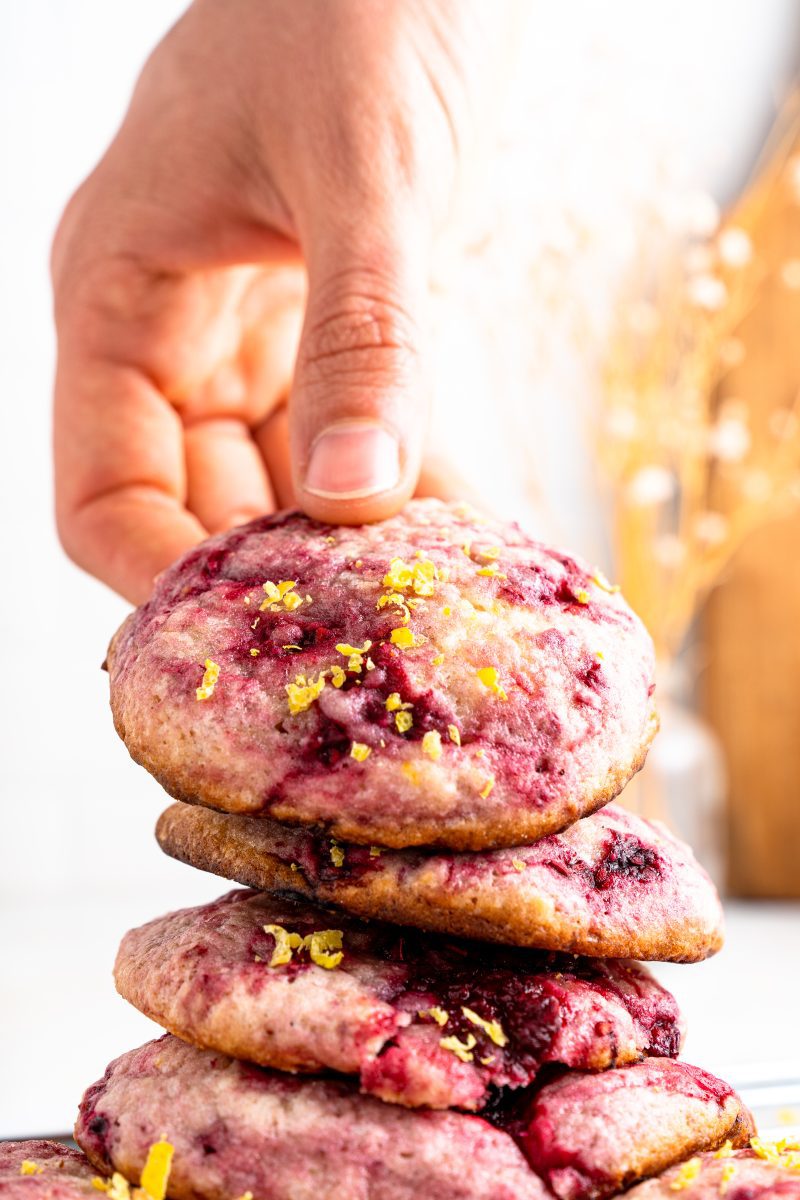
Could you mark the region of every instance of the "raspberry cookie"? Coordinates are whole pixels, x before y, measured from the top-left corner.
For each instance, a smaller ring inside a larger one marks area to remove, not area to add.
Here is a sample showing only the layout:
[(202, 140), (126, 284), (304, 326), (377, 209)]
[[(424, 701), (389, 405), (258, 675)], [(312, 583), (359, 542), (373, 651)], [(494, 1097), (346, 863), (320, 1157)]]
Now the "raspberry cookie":
[(593, 1074), (569, 1073), (541, 1090), (511, 1125), (530, 1163), (559, 1200), (593, 1200), (613, 1194), (693, 1153), (718, 1147), (727, 1141), (736, 1146), (746, 1145), (755, 1130), (752, 1118), (728, 1085), (696, 1067), (666, 1059), (651, 1059), (630, 1067)]
[[(518, 1200), (556, 1196), (578, 1200), (601, 1200), (622, 1186), (698, 1150), (713, 1148), (727, 1139), (736, 1144), (750, 1137), (750, 1117), (728, 1087), (705, 1073), (662, 1058), (614, 1071), (565, 1077), (534, 1092), (532, 1100), (487, 1118), (450, 1111), (411, 1110), (361, 1095), (348, 1081), (307, 1079), (266, 1070), (187, 1045), (168, 1035), (112, 1062), (103, 1079), (86, 1091), (74, 1135), (93, 1163), (138, 1180), (149, 1146), (164, 1135), (174, 1147), (168, 1194), (175, 1200), (234, 1200), (250, 1192), (256, 1200)], [(631, 1134), (632, 1108), (642, 1111), (638, 1139)], [(636, 1081), (607, 1083), (624, 1076)]]
[(594, 570), (525, 536), (516, 526), (484, 521), (459, 506), (416, 500), (390, 521), (366, 527), (328, 527), (295, 513), (278, 514), (210, 539), (160, 576), (151, 600), (128, 618), (113, 640), (108, 657), (114, 723), (133, 757), (151, 771), (174, 797), (238, 814), (263, 814), (293, 824), (318, 826), (345, 840), (399, 848), (420, 845), (478, 849), (530, 842), (565, 827), (611, 800), (641, 766), (657, 724), (653, 704), (653, 651), (647, 632), (618, 593)]
[(625, 962), (594, 960), (453, 941), (376, 923), (369, 924), (301, 902), (257, 892), (235, 891), (211, 904), (170, 914), (125, 935), (117, 957), (115, 976), (119, 992), (148, 1016), (191, 1043), (266, 1066), (291, 1071), (319, 1072), (329, 1069), (359, 1076), (362, 1091), (410, 1107), (481, 1109), (490, 1097), (489, 1088), (517, 1088), (533, 1081), (544, 1063), (597, 1070), (639, 1060), (645, 1055), (676, 1056), (681, 1044), (681, 1024), (676, 1002), (640, 965)]
[(178, 803), (161, 815), (156, 831), (161, 848), (177, 859), (254, 888), (294, 893), (339, 907), (355, 914), (477, 939), (599, 957), (699, 961), (719, 949), (722, 943), (722, 912), (714, 886), (686, 847), (657, 823), (646, 821), (613, 804), (564, 831), (527, 846), (481, 853), (382, 852), (377, 848), (347, 846), (305, 830), (293, 829), (268, 819), (229, 815)]
[(786, 1152), (781, 1143), (765, 1144), (753, 1138), (754, 1149), (734, 1150), (727, 1145), (717, 1152), (699, 1155), (638, 1186), (626, 1194), (633, 1200), (671, 1200), (686, 1189), (691, 1200), (765, 1200), (800, 1200), (800, 1145)]
[(0, 1142), (0, 1196), (5, 1200), (98, 1200), (98, 1191), (91, 1181), (97, 1177), (97, 1171), (82, 1153), (51, 1140)]

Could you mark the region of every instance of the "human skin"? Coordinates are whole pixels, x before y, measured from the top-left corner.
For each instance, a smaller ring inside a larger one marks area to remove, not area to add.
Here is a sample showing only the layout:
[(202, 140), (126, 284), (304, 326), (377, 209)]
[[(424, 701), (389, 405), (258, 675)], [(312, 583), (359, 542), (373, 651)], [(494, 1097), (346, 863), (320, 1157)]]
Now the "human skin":
[(206, 535), (292, 503), (321, 520), (345, 524), (377, 520), (396, 512), (415, 491), (447, 497), (462, 489), (441, 455), (426, 461), (425, 335), (432, 256), (485, 129), (494, 72), (508, 38), (508, 4), (500, 30), (490, 6), (443, 0), (197, 0), (156, 49), (142, 72), (123, 124), (97, 167), (69, 201), (55, 238), (52, 259), (58, 350), (54, 425), (57, 522), (69, 556), (136, 604), (146, 600), (156, 574)]

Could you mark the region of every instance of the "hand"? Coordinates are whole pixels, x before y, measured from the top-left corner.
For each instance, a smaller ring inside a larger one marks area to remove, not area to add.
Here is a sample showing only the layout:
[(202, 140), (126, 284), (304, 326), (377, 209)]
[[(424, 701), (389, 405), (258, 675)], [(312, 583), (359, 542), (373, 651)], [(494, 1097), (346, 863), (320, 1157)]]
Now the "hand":
[[(102, 160), (67, 206), (53, 246), (53, 272), (59, 348), (55, 406), (56, 507), (60, 536), (73, 559), (137, 604), (148, 597), (154, 576), (197, 540), (279, 506), (296, 503), (319, 520), (350, 523), (377, 520), (397, 510), (416, 489), (422, 464), (427, 402), (424, 345), (432, 246), (449, 208), (465, 146), (472, 142), (477, 85), (489, 45), (467, 0), (197, 0), (146, 64), (122, 127)], [(421, 480), (430, 492), (448, 490), (442, 471)]]

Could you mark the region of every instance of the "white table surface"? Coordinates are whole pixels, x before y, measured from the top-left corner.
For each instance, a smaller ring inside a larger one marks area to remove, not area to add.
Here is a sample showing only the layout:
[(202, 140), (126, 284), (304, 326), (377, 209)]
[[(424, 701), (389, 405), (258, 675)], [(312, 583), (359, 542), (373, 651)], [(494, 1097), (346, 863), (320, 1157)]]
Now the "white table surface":
[[(115, 994), (110, 971), (120, 935), (128, 928), (175, 904), (176, 892), (189, 904), (220, 894), (225, 884), (175, 863), (170, 893), (150, 891), (145, 880), (138, 895), (99, 898), (95, 903), (28, 905), (5, 922), (0, 949), (5, 965), (0, 1003), (0, 1137), (60, 1133), (70, 1129), (82, 1090), (101, 1075), (109, 1059), (157, 1034), (159, 1030)], [(728, 939), (724, 951), (708, 962), (692, 966), (658, 965), (656, 974), (678, 997), (690, 1025), (684, 1057), (729, 1079), (755, 1101), (754, 1084), (771, 1083), (775, 1107), (795, 1106), (800, 1112), (800, 1069), (800, 1037), (798, 1033), (798, 964), (800, 960), (800, 905), (739, 902), (728, 904)]]

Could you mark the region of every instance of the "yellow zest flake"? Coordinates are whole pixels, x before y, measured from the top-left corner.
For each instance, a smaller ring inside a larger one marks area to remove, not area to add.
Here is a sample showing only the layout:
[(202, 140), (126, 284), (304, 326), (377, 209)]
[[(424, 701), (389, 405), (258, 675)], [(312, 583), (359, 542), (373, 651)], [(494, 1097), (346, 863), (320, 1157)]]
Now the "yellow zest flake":
[(688, 1188), (698, 1177), (702, 1168), (702, 1162), (699, 1157), (695, 1157), (685, 1162), (681, 1167), (675, 1179), (670, 1183), (670, 1190), (679, 1191)]
[(251, 598), (249, 595), (245, 595), (245, 596), (243, 601), (244, 605), (249, 606), (251, 602)]
[(303, 598), (295, 592), (291, 592), (285, 596), (283, 600), (284, 606), (288, 611), (293, 611), (303, 603)]
[(496, 667), (486, 666), (478, 669), (476, 673), (479, 680), (486, 688), (496, 694), (501, 700), (505, 701), (508, 697), (506, 692), (499, 682), (499, 675)]
[(488, 777), (484, 786), (479, 795), (481, 799), (487, 799), (494, 787), (495, 783), (494, 777)]
[(499, 1022), (486, 1020), (469, 1008), (462, 1006), (462, 1013), (466, 1019), (479, 1028), (489, 1037), (492, 1042), (500, 1047), (505, 1047), (508, 1043), (508, 1039)]
[(604, 657), (604, 655), (603, 651), (599, 650), (595, 651), (595, 656), (599, 661), (603, 661)]
[(276, 584), (271, 581), (265, 581), (262, 585), (265, 597), (260, 606), (260, 611), (278, 611), (282, 603), (287, 610), (292, 611), (301, 605), (304, 599), (293, 591), (297, 585), (297, 581), (284, 580)]
[(361, 673), (363, 662), (363, 656), (368, 652), (372, 645), (371, 641), (367, 640), (362, 648), (345, 643), (340, 643), (336, 645), (337, 652), (348, 658), (347, 670), (356, 673)]
[(299, 865), (295, 862), (291, 862), (290, 865), (290, 869), (293, 873), (299, 871)]
[(339, 844), (332, 840), (330, 851), (330, 859), (337, 868), (342, 867), (345, 861), (345, 852)]
[(251, 648), (249, 652), (252, 657), (256, 657), (260, 655), (260, 650), (257, 648)]
[(450, 1051), (463, 1062), (467, 1063), (473, 1061), (473, 1056), (472, 1051), (476, 1044), (476, 1038), (470, 1033), (463, 1043), (457, 1036), (452, 1036), (440, 1039), (440, 1046), (445, 1049)]
[(595, 568), (590, 580), (603, 590), (610, 594), (614, 594), (620, 592), (620, 585), (611, 584), (604, 574), (599, 568)]
[(495, 564), (491, 564), (481, 568), (477, 572), (478, 576), (494, 577), (492, 578), (506, 579), (507, 575), (499, 570)]
[(440, 733), (436, 730), (430, 730), (424, 734), (422, 741), (422, 752), (434, 761), (440, 760), (442, 753), (442, 743)]
[(476, 557), (491, 561), (500, 557), (500, 548), (496, 546), (490, 546), (482, 550), (475, 551)]
[(369, 756), (371, 752), (371, 747), (363, 743), (357, 742), (354, 741), (351, 746), (351, 757), (359, 762), (365, 761)]
[(393, 692), (386, 698), (385, 707), (389, 713), (404, 707), (412, 707), (408, 704), (404, 705), (398, 692)]
[(383, 852), (383, 848), (376, 846), (370, 846), (369, 851), (369, 858), (377, 858), (381, 856)]
[(148, 1152), (147, 1159), (141, 1173), (140, 1180), (141, 1189), (153, 1200), (164, 1200), (174, 1152), (174, 1146), (163, 1138), (151, 1146)]
[(289, 703), (289, 710), (291, 715), (296, 715), (308, 709), (321, 693), (325, 686), (325, 674), (323, 670), (315, 680), (310, 674), (307, 679), (304, 673), (296, 676), (295, 682), (285, 685)]
[(251, 629), (255, 630), (260, 622), (260, 617), (257, 616), (251, 624)]
[(263, 925), (264, 932), (271, 935), (275, 941), (275, 946), (268, 965), (272, 967), (286, 965), (291, 961), (293, 950), (300, 948), (303, 939), (296, 933), (292, 933), (278, 925)]
[(445, 654), (441, 653), (435, 656), (432, 660), (432, 665), (440, 665), (444, 663), (445, 659)]
[(34, 1161), (26, 1159), (20, 1164), (20, 1176), (30, 1176), (39, 1174), (43, 1172), (43, 1167), (35, 1163)]
[(448, 735), (451, 741), (457, 746), (461, 747), (461, 736), (458, 727), (454, 724), (448, 724)]
[(200, 685), (196, 690), (196, 697), (198, 701), (204, 701), (208, 699), (212, 696), (220, 674), (220, 668), (218, 664), (210, 659), (206, 659), (204, 665), (204, 674)]
[(588, 604), (589, 600), (589, 593), (584, 589), (579, 589), (576, 594), (576, 598), (578, 603), (582, 605)]
[(329, 545), (335, 545), (337, 540), (334, 536), (328, 535), (324, 538), (325, 543)]
[(346, 671), (338, 665), (334, 665), (331, 669), (331, 679), (332, 685), (336, 688), (341, 688), (346, 680)]
[(253, 1200), (253, 1193), (248, 1190), (243, 1193), (237, 1200)]
[(429, 1017), (438, 1025), (442, 1027), (449, 1021), (449, 1012), (437, 1006), (433, 1006), (428, 1009), (418, 1011), (418, 1016), (422, 1019)]
[(400, 610), (401, 619), (404, 625), (410, 621), (411, 612), (410, 608), (405, 598), (402, 594), (395, 592), (387, 592), (380, 596), (376, 608), (380, 610), (389, 605), (397, 606)]
[(114, 1172), (110, 1181), (106, 1182), (105, 1190), (110, 1200), (130, 1200), (130, 1187), (128, 1181), (125, 1176), (118, 1172)]
[(285, 650), (301, 651), (302, 647), (297, 644), (286, 644), (281, 647)]
[(398, 711), (395, 715), (395, 725), (397, 730), (401, 735), (409, 731), (413, 724), (413, 717), (409, 711)]
[(107, 1192), (108, 1186), (108, 1181), (104, 1178), (98, 1176), (94, 1176), (91, 1181), (92, 1186), (98, 1191)]
[(800, 1141), (788, 1137), (772, 1142), (767, 1142), (755, 1136), (750, 1143), (750, 1147), (759, 1158), (771, 1163), (793, 1171), (800, 1171)]
[(461, 548), (466, 557), (471, 558), (471, 543), (472, 542), (468, 541), (463, 544)]
[(329, 970), (335, 969), (343, 959), (342, 943), (342, 931), (338, 930), (315, 931), (303, 939), (303, 947), (307, 948), (311, 961), (323, 968)]
[(731, 1157), (733, 1153), (733, 1148), (731, 1140), (726, 1140), (714, 1153), (713, 1157), (719, 1159)]
[(402, 558), (395, 558), (391, 560), (388, 571), (383, 579), (383, 586), (401, 592), (410, 592), (419, 597), (431, 597), (440, 578), (436, 565), (429, 559), (420, 556), (414, 563), (409, 565)]
[(524, 870), (526, 865), (524, 861), (520, 859), (515, 858), (510, 861), (512, 861), (512, 865), (516, 871), (520, 872)]
[(397, 646), (401, 649), (409, 649), (414, 647), (417, 643), (413, 633), (405, 625), (392, 630), (390, 637), (391, 643)]
[(480, 1057), (479, 1061), (482, 1065), (487, 1066), (491, 1064), (495, 1061), (495, 1055), (491, 1055), (484, 1057)]
[(449, 618), (452, 614), (452, 609), (450, 605), (445, 605), (442, 609), (442, 615)]

